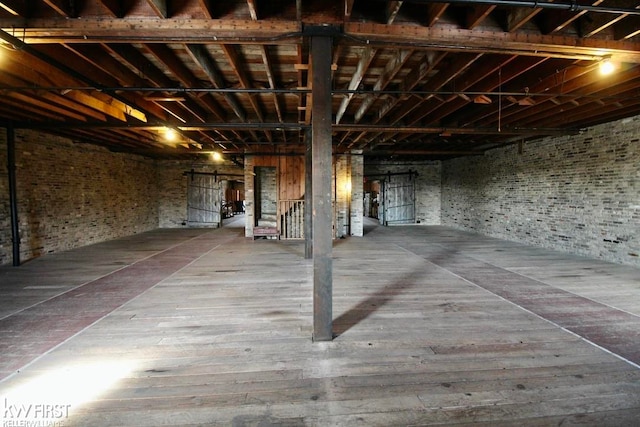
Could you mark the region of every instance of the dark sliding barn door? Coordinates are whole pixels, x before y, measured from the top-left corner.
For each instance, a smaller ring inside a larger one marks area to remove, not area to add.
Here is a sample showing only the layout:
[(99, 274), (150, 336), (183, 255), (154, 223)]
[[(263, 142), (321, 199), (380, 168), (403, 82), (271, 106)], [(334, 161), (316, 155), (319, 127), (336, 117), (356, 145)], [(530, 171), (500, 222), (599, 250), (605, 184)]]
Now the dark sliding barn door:
[(220, 212), (221, 196), (220, 183), (216, 181), (215, 176), (209, 175), (192, 175), (188, 177), (187, 217), (189, 227), (219, 227), (221, 220)]
[(411, 224), (415, 223), (415, 188), (414, 181), (411, 174), (405, 175), (394, 176), (384, 182), (382, 188), (383, 211), (380, 220), (384, 225)]

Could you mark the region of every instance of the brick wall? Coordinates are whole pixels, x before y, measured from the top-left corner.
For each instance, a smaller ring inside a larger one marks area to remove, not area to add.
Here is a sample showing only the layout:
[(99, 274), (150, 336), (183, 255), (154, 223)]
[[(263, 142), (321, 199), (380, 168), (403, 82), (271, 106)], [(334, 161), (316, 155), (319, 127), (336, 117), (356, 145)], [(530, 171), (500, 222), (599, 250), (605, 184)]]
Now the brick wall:
[(364, 158), (361, 151), (356, 151), (354, 154), (350, 156), (351, 170), (351, 187), (352, 191), (351, 196), (351, 204), (350, 208), (351, 216), (350, 230), (352, 236), (363, 236), (364, 232), (364, 226), (363, 222), (364, 212), (363, 198), (364, 196), (363, 185), (364, 163)]
[(0, 128), (0, 265), (12, 263), (12, 246), (10, 201), (9, 196), (9, 187), (7, 161), (7, 153), (6, 134), (5, 129)]
[[(103, 148), (84, 144), (74, 144), (67, 139), (29, 131), (16, 131), (16, 166), (18, 210), (22, 261), (49, 253), (56, 252), (145, 231), (156, 228), (158, 224), (156, 173), (154, 161), (138, 156), (112, 153)], [(3, 129), (0, 133), (0, 175), (0, 264), (10, 264), (12, 251), (6, 164), (6, 134)]]
[(551, 138), (489, 151), (483, 157), (454, 159), (443, 163), (442, 202), (442, 214), (443, 224), (497, 237), (631, 265), (640, 265), (640, 116), (590, 128), (580, 135)]
[(438, 225), (442, 222), (440, 218), (441, 212), (441, 163), (436, 161), (419, 163), (415, 162), (381, 161), (366, 161), (364, 167), (364, 173), (368, 180), (376, 179), (372, 175), (391, 173), (402, 173), (411, 170), (419, 173), (415, 179), (416, 209), (416, 223), (423, 225)]

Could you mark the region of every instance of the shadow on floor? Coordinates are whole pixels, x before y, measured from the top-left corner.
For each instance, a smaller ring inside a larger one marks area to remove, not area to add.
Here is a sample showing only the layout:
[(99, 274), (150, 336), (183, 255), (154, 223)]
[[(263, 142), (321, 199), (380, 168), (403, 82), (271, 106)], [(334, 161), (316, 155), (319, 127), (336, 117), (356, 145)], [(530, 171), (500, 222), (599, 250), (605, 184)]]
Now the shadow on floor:
[(418, 272), (406, 275), (392, 283), (385, 286), (357, 304), (341, 315), (333, 321), (333, 331), (334, 337), (337, 337), (366, 319), (381, 308), (390, 302), (397, 296), (416, 285), (415, 281), (419, 276)]

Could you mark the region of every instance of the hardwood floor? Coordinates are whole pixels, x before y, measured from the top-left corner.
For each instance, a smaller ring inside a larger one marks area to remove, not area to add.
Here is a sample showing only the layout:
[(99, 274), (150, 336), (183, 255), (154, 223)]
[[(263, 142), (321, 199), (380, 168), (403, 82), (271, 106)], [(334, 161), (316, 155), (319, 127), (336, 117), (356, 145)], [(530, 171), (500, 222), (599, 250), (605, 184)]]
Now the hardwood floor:
[(4, 424), (29, 418), (66, 426), (167, 426), (204, 425), (237, 426), (390, 426), (427, 425), (546, 426), (551, 425), (636, 426), (640, 416), (640, 270), (496, 240), (443, 227), (378, 227), (369, 222), (364, 237), (337, 240), (334, 245), (334, 341), (312, 343), (312, 264), (304, 258), (303, 241), (247, 240), (240, 229), (198, 230), (161, 230), (41, 258), (19, 267), (0, 267), (0, 397)]

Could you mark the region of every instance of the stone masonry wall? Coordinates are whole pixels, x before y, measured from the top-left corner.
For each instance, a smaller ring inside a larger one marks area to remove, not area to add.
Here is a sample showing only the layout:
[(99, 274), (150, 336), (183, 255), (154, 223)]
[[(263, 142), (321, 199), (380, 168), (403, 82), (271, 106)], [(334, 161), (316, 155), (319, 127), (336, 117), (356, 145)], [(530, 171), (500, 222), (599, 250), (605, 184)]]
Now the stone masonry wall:
[[(74, 144), (67, 139), (36, 132), (18, 130), (16, 134), (16, 168), (18, 212), (22, 261), (50, 253), (69, 249), (154, 229), (158, 226), (156, 177), (154, 161), (138, 156), (112, 153), (98, 146)], [(2, 165), (0, 181), (0, 264), (10, 264), (12, 251), (7, 171), (6, 133), (0, 129), (0, 161)]]
[(550, 138), (524, 144), (521, 149), (516, 145), (490, 151), (482, 157), (469, 157), (443, 162), (442, 203), (443, 224), (492, 236), (620, 263), (640, 266), (640, 116), (590, 128), (580, 135)]
[[(416, 223), (423, 225), (440, 225), (441, 221), (440, 217), (441, 213), (441, 163), (437, 161), (422, 162), (377, 161), (371, 162), (365, 161), (364, 170), (365, 176), (370, 175), (407, 172), (410, 170), (419, 172), (415, 182), (416, 206)], [(375, 178), (366, 178), (372, 180)]]

